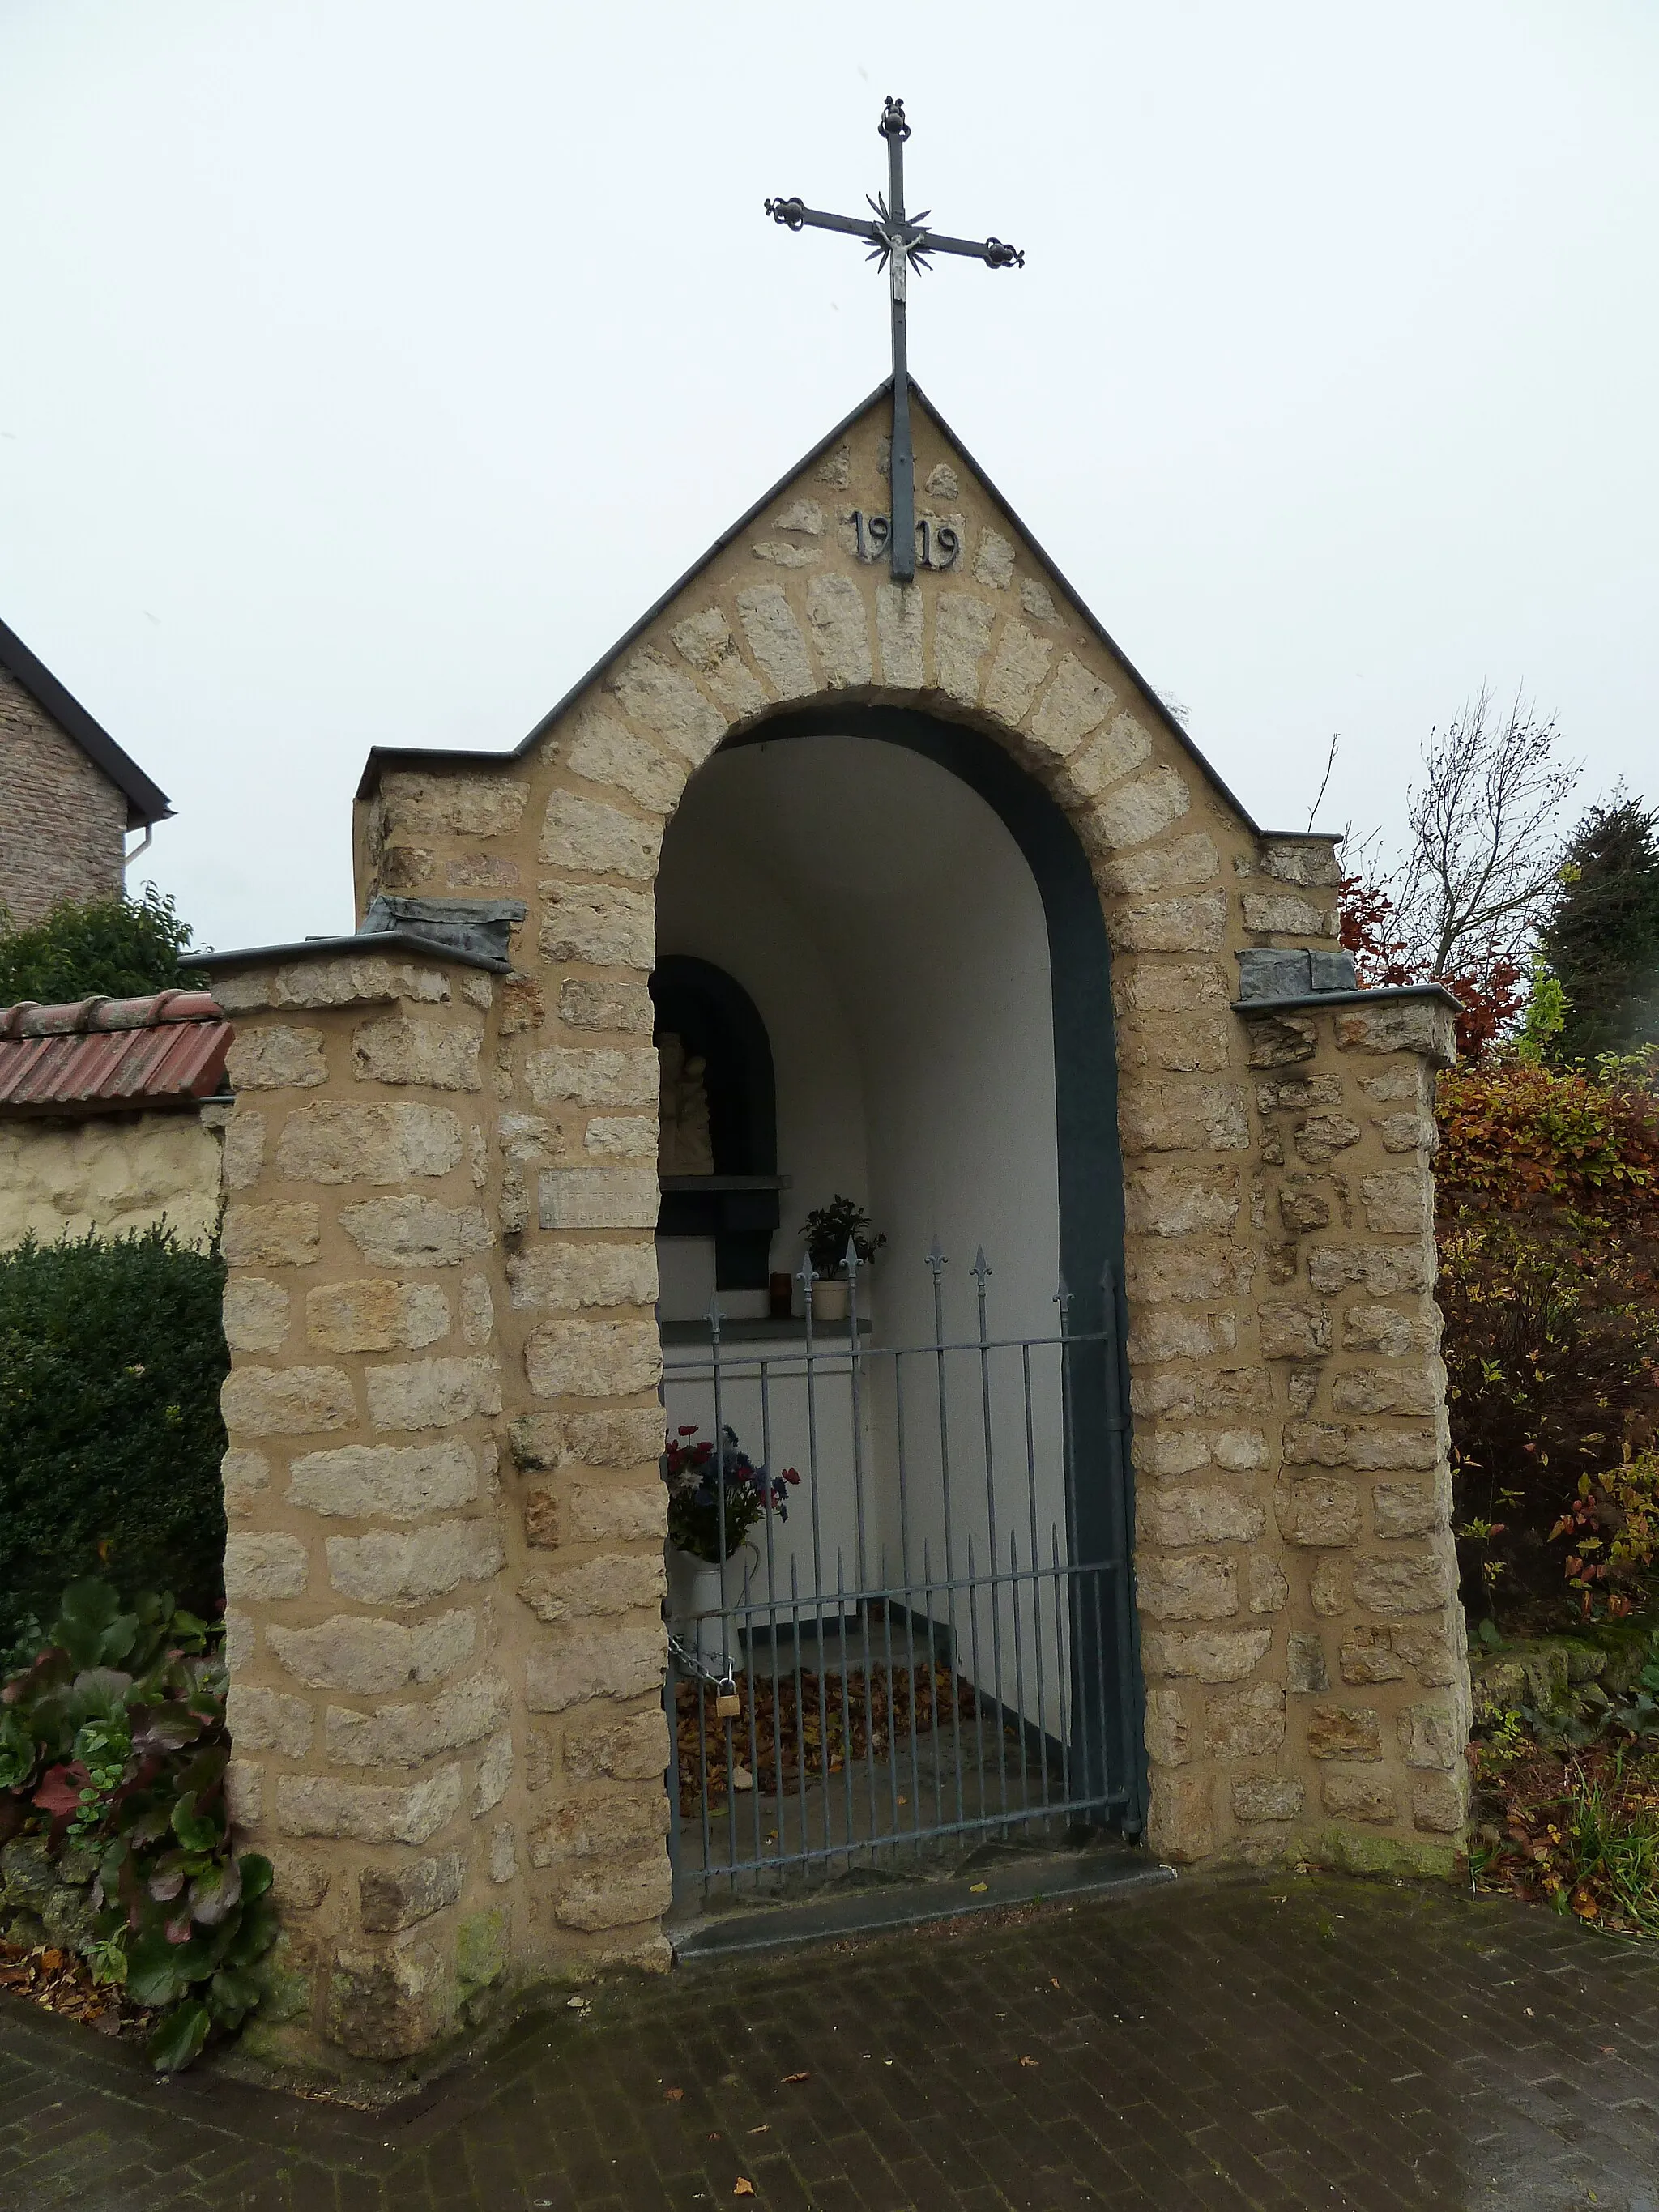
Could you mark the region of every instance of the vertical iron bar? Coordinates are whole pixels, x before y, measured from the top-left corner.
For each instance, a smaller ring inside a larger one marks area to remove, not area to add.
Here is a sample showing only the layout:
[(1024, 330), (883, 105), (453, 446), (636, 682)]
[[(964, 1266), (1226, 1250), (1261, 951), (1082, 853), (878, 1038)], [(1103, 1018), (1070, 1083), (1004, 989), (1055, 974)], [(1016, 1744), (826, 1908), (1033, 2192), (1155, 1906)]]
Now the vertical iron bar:
[[(798, 1562), (792, 1552), (791, 1566), (792, 1630), (794, 1652), (795, 1724), (799, 1805), (799, 1854), (804, 1862), (809, 1845), (809, 1815), (806, 1778), (806, 1747), (805, 1737), (805, 1701), (802, 1675)], [(782, 1784), (780, 1780), (781, 1826), (781, 1822)], [(779, 1756), (781, 1759), (781, 1735), (779, 1730)]]
[(955, 1691), (955, 1674), (957, 1657), (955, 1603), (955, 1580), (949, 1454), (946, 1364), (942, 1299), (942, 1275), (945, 1256), (935, 1237), (927, 1259), (932, 1275), (934, 1312), (943, 1522), (945, 1553), (945, 1577), (952, 1680), (952, 1738), (957, 1823), (963, 1821), (961, 1737), (959, 1701)]
[(1091, 1793), (1103, 1800), (1110, 1786), (1107, 1672), (1103, 1607), (1106, 1573), (1097, 1566), (1086, 1577), (1092, 1587), (1096, 1655), (1097, 1733), (1098, 1742), (1099, 1771)]
[[(720, 1630), (722, 1681), (735, 1678), (730, 1651), (732, 1624), (727, 1608), (726, 1582), (728, 1534), (726, 1518), (726, 1451), (722, 1389), (721, 1316), (716, 1294), (708, 1310), (711, 1335), (720, 1588)], [(723, 1722), (727, 1763), (727, 1798), (726, 1813), (728, 1866), (735, 1868), (738, 1857), (736, 1834), (736, 1790), (733, 1777), (736, 1758), (736, 1736), (732, 1720)], [(701, 1662), (701, 1628), (696, 1632), (698, 1656)]]
[(1028, 1726), (1024, 1715), (1023, 1658), (1018, 1559), (1018, 1530), (1010, 1528), (1010, 1585), (1014, 1651), (1016, 1706), (1018, 1716), (1020, 1757), (1021, 1822), (1023, 1832), (1029, 1832), (1030, 1799), (1027, 1733)]
[[(896, 1727), (896, 1705), (892, 1638), (890, 1583), (887, 1572), (884, 1540), (880, 1555), (878, 1587), (882, 1588), (884, 1661), (887, 1694), (888, 1736), (887, 1761), (891, 1816), (890, 1827), (896, 1856), (900, 1827), (898, 1782), (899, 1758)], [(871, 1729), (873, 1739), (873, 1714)]]
[(909, 410), (906, 293), (908, 264), (902, 240), (905, 221), (902, 147), (908, 132), (901, 103), (889, 99), (878, 129), (887, 142), (889, 177), (888, 212), (894, 240), (890, 261), (893, 390), (892, 433), (890, 461), (891, 501), (890, 573), (896, 582), (910, 582), (915, 574), (914, 468)]
[[(774, 1700), (774, 1734), (775, 1748), (777, 1711), (776, 1603), (772, 1493), (773, 1474), (769, 1393), (770, 1385), (769, 1358), (763, 1352), (758, 1357), (761, 1402), (762, 1437), (761, 1465), (765, 1473), (766, 1488), (763, 1515), (765, 1534), (768, 1620)], [(746, 1613), (749, 1625), (748, 1674), (750, 1683), (750, 1770), (753, 1779), (756, 1869), (754, 1878), (755, 1893), (759, 1894), (761, 1878), (758, 1863), (763, 1853), (760, 1805), (762, 1777), (758, 1752), (758, 1698), (756, 1689), (753, 1645), (754, 1621), (752, 1611)]]
[(707, 1716), (705, 1700), (708, 1686), (700, 1673), (695, 1680), (699, 1772), (699, 1804), (702, 1836), (704, 1894), (708, 1894), (712, 1876), (712, 1823), (709, 1807), (706, 1726)]
[[(904, 1590), (906, 1660), (911, 1708), (909, 1732), (913, 1789), (912, 1794), (913, 1826), (919, 1832), (921, 1825), (920, 1747), (921, 1723), (916, 1685), (914, 1607), (911, 1602), (914, 1593), (908, 1547), (907, 1461), (902, 1376), (903, 1352), (896, 1351), (893, 1354), (896, 1407), (896, 1443), (900, 1521), (901, 1570)], [(928, 1629), (931, 1653), (932, 1615), (928, 1612)]]
[(1041, 1557), (1036, 1506), (1033, 1393), (1030, 1340), (1021, 1346), (1028, 1487), (1029, 1528), (1033, 1585), (1032, 1612), (1042, 1802), (1046, 1810), (1048, 1802), (1048, 1744), (1042, 1626)]
[(857, 1281), (860, 1262), (854, 1243), (849, 1239), (845, 1259), (848, 1275), (849, 1312), (849, 1395), (853, 1424), (852, 1437), (854, 1482), (855, 1529), (855, 1581), (860, 1590), (866, 1583), (866, 1539), (863, 1485), (864, 1470), (859, 1418), (860, 1401), (860, 1374)]
[[(933, 1757), (935, 1807), (934, 1828), (942, 1829), (945, 1824), (940, 1759), (939, 1694), (933, 1649), (930, 1641), (928, 1658), (928, 1678), (933, 1730)], [(931, 1548), (929, 1540), (923, 1536), (923, 1591), (929, 1622), (933, 1622), (932, 1601)]]
[[(827, 1851), (832, 1842), (832, 1798), (829, 1789), (827, 1706), (823, 1608), (824, 1597), (817, 1444), (816, 1360), (812, 1288), (815, 1277), (809, 1252), (804, 1257), (800, 1276), (805, 1290), (805, 1370), (810, 1494), (811, 1511), (814, 1609), (818, 1665), (817, 1677), (821, 1756), (824, 1779), (823, 1804), (824, 1844)], [(805, 1748), (803, 1728), (803, 1756)]]
[(683, 1838), (681, 1830), (680, 1780), (678, 1731), (678, 1672), (671, 1645), (665, 1680), (669, 1762), (668, 1774), (671, 1816), (668, 1838), (672, 1893), (678, 1897), (682, 1865)]
[[(1006, 1814), (1008, 1798), (1006, 1759), (1006, 1723), (1003, 1716), (1000, 1598), (997, 1585), (998, 1553), (994, 1465), (986, 1287), (991, 1273), (981, 1245), (976, 1252), (974, 1271), (976, 1283), (981, 1382), (986, 1472), (986, 1494), (994, 1679), (997, 1711), (996, 1726), (1000, 1801), (1002, 1811)], [(977, 1591), (971, 1595), (977, 1608)]]
[(721, 1379), (722, 1372), (720, 1328), (721, 1316), (717, 1296), (712, 1300), (708, 1316), (710, 1327), (718, 1543), (720, 1567), (720, 1627), (722, 1666), (727, 1662), (727, 1626), (725, 1611), (725, 1566), (727, 1553), (727, 1534), (726, 1508), (726, 1456)]
[[(863, 1658), (863, 1698), (866, 1709), (866, 1776), (869, 1795), (869, 1815), (872, 1838), (875, 1832), (876, 1784), (872, 1649), (869, 1632), (867, 1555), (864, 1503), (864, 1461), (862, 1431), (862, 1379), (858, 1287), (860, 1260), (854, 1239), (849, 1237), (845, 1258), (849, 1289), (850, 1342), (849, 1395), (853, 1434), (856, 1543), (854, 1595)], [(846, 1640), (843, 1625), (843, 1676), (845, 1680)]]
[[(973, 1534), (971, 1528), (966, 1538), (967, 1579), (970, 1663), (972, 1668), (975, 1707), (974, 1717), (974, 1747), (975, 1754), (978, 1812), (975, 1817), (982, 1816), (986, 1809), (987, 1773), (983, 1733), (984, 1717), (984, 1698), (978, 1640), (977, 1605), (979, 1589), (975, 1571)], [(958, 1759), (957, 1793), (959, 1802), (963, 1796), (962, 1776)]]
[(914, 468), (908, 373), (908, 354), (904, 284), (908, 264), (902, 251), (896, 252), (891, 264), (893, 290), (892, 304), (893, 408), (890, 457), (891, 501), (890, 572), (895, 581), (912, 582), (915, 573)]
[[(854, 1784), (854, 1753), (849, 1697), (848, 1641), (845, 1631), (843, 1556), (838, 1545), (836, 1554), (837, 1617), (842, 1627), (840, 1638), (840, 1679), (844, 1750), (842, 1761), (848, 1844), (846, 1864), (851, 1870), (856, 1828)], [(826, 1790), (829, 1782), (827, 1743), (825, 1747)]]
[(1057, 1523), (1051, 1522), (1052, 1570), (1056, 1620), (1057, 1686), (1061, 1753), (1061, 1802), (1069, 1803), (1073, 1795), (1072, 1756), (1066, 1689), (1073, 1656), (1066, 1633), (1066, 1616), (1069, 1610), (1060, 1560)]

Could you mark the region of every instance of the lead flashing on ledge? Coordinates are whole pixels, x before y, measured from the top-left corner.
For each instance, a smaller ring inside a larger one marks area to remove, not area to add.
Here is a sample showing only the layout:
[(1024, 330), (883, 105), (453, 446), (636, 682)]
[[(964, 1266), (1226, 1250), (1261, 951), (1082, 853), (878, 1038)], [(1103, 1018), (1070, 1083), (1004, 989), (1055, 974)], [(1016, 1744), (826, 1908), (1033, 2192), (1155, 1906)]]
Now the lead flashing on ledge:
[(334, 937), (310, 938), (298, 942), (185, 954), (179, 964), (192, 972), (217, 973), (281, 961), (340, 957), (374, 957), (392, 951), (415, 953), (422, 957), (501, 973), (509, 972), (511, 962), (404, 929)]
[(1376, 1006), (1415, 1000), (1437, 1001), (1455, 1015), (1463, 1010), (1455, 995), (1441, 983), (1431, 983), (1310, 993), (1276, 998), (1238, 999), (1231, 1003), (1232, 1011), (1245, 1017), (1277, 1014), (1285, 1011), (1347, 1006)]
[(1283, 999), (1309, 994), (1322, 995), (1358, 988), (1355, 956), (1347, 949), (1296, 947), (1251, 947), (1236, 953), (1240, 972), (1238, 999), (1244, 1001)]
[(447, 950), (469, 953), (489, 963), (499, 973), (509, 968), (512, 931), (526, 919), (527, 905), (524, 899), (420, 899), (380, 895), (372, 899), (358, 933), (367, 938), (400, 933), (436, 943)]

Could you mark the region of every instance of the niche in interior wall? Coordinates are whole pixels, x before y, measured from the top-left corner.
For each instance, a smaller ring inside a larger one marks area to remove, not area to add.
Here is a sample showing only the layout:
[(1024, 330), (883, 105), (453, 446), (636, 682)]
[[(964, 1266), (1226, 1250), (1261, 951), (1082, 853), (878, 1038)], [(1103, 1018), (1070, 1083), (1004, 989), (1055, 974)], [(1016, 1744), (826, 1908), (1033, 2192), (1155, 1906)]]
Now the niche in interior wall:
[(689, 955), (662, 957), (649, 982), (655, 1009), (654, 1036), (664, 1066), (662, 1184), (658, 1236), (714, 1238), (717, 1290), (765, 1290), (772, 1241), (781, 1219), (776, 1149), (775, 1084), (770, 1045), (762, 1017), (741, 984), (716, 965)]

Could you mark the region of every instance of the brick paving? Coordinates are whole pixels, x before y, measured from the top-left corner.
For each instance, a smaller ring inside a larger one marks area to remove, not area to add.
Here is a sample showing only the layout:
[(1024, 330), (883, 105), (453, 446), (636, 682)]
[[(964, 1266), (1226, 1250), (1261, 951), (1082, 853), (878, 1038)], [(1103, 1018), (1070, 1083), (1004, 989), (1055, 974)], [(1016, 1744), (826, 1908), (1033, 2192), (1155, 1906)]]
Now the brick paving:
[(1199, 2212), (1446, 2207), (1463, 2212), (1659, 2211), (1659, 1953), (1591, 1936), (1541, 1910), (1413, 1886), (1285, 1876), (1183, 1882), (1124, 1897), (682, 1971), (668, 1981), (602, 1989), (585, 2014), (563, 2008), (521, 2021), (492, 2055), (393, 2113), (374, 2116), (262, 2092), (201, 2072), (159, 2085), (132, 2054), (9, 1998), (0, 2003), (0, 2206), (118, 2212), (678, 2212), (750, 2202), (762, 2212), (1065, 2212), (1086, 2205)]

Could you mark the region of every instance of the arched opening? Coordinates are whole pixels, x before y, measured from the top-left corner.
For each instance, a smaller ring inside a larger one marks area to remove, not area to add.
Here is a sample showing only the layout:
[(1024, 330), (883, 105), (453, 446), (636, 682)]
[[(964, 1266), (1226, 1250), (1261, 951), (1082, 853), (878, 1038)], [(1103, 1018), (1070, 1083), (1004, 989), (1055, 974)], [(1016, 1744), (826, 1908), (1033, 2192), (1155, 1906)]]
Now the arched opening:
[[(982, 733), (909, 710), (839, 706), (780, 714), (722, 749), (693, 780), (665, 837), (657, 889), (659, 1038), (695, 975), (750, 1010), (772, 1069), (776, 1149), (745, 1177), (711, 1171), (702, 1196), (664, 1164), (660, 1311), (671, 1427), (731, 1428), (751, 1460), (799, 1470), (789, 1522), (766, 1512), (693, 1605), (684, 1572), (676, 1590), (682, 1743), (696, 1762), (683, 1850), (720, 1829), (724, 1866), (834, 1865), (910, 1831), (969, 1837), (1095, 1821), (1139, 1827), (1139, 1716), (1127, 1566), (1128, 1509), (1121, 1343), (1121, 1206), (1108, 947), (1098, 897), (1077, 837), (1048, 795)], [(805, 1216), (845, 1195), (886, 1240), (853, 1290), (860, 1325), (808, 1318), (800, 1269)], [(716, 1099), (741, 1086), (738, 1039), (687, 1012), (713, 1129)], [(687, 1682), (699, 1671), (732, 1677), (720, 1726), (687, 1726)], [(752, 1227), (741, 1265), (721, 1237), (722, 1208), (770, 1201), (769, 1237)], [(790, 1757), (785, 1739), (817, 1727), (819, 1754)], [(665, 1127), (685, 1124), (665, 1091)]]

